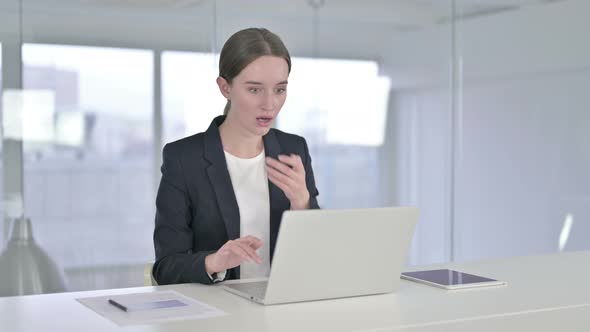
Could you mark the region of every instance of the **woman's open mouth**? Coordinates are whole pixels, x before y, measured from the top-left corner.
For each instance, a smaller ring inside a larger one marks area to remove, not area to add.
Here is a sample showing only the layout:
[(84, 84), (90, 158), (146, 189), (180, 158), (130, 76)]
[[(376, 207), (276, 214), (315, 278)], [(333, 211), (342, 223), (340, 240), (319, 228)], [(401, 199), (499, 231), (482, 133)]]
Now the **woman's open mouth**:
[(257, 117), (256, 120), (257, 120), (257, 124), (260, 126), (268, 127), (269, 126), (272, 124), (273, 117)]

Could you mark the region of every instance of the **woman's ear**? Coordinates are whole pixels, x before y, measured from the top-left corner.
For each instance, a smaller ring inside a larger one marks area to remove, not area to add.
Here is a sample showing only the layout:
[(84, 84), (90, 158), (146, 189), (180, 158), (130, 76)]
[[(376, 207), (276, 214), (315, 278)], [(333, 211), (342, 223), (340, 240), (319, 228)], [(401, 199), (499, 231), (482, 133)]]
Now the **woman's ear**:
[(223, 77), (219, 76), (216, 80), (218, 86), (221, 93), (225, 98), (229, 100), (230, 99), (230, 95), (231, 87), (230, 85)]

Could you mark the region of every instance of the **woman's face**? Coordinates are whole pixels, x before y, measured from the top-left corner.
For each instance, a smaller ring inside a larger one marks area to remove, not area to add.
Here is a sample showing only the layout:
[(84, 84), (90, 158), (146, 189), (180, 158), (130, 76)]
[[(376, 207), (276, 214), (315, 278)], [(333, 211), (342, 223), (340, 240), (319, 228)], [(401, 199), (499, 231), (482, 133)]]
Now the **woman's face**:
[[(248, 64), (233, 80), (232, 84), (226, 86), (224, 95), (231, 100), (231, 108), (226, 119), (238, 125), (248, 133), (258, 136), (264, 136), (270, 129), (275, 119), (285, 102), (287, 93), (288, 65), (285, 59), (274, 56), (263, 56)], [(224, 93), (224, 88), (220, 86)]]

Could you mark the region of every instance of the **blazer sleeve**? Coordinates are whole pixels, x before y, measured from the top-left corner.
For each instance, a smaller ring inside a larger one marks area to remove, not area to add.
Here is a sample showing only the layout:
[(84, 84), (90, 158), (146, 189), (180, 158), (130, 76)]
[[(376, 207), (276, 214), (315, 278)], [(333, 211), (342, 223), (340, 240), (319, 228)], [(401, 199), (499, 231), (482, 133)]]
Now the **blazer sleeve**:
[(314, 176), (312, 166), (311, 158), (306, 141), (303, 138), (304, 154), (304, 162), (303, 160), (306, 176), (306, 183), (308, 191), (310, 195), (310, 209), (318, 209), (320, 208), (318, 204), (317, 197), (319, 194), (318, 189), (316, 188)]
[(206, 272), (205, 267), (205, 257), (215, 251), (206, 251), (192, 252), (193, 245), (194, 231), (191, 226), (191, 203), (180, 159), (180, 153), (174, 150), (174, 145), (167, 144), (163, 150), (163, 163), (161, 169), (162, 175), (156, 199), (156, 210), (154, 236), (153, 236), (156, 259), (153, 270), (153, 275), (159, 285), (194, 282), (205, 284), (213, 283)]

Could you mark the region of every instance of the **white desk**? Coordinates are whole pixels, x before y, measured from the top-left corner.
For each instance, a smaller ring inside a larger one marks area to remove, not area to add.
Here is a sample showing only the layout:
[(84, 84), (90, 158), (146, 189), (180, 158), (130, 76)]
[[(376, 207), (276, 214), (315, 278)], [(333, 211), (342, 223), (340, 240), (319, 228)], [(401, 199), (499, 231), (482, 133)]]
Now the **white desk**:
[(509, 331), (528, 332), (554, 332), (577, 331), (588, 331), (590, 324), (590, 305), (584, 305), (579, 307), (572, 307), (564, 309), (556, 309), (524, 313), (510, 314), (488, 318), (482, 318), (468, 319), (460, 321), (429, 324), (393, 330), (397, 331), (428, 332), (450, 331), (457, 332), (505, 332)]
[(152, 325), (125, 327), (129, 331), (387, 331), (393, 330), (425, 331), (523, 331), (527, 330), (548, 331), (586, 330), (590, 324), (590, 251), (546, 256), (520, 257), (491, 261), (460, 264), (449, 264), (444, 266), (508, 281), (508, 286), (456, 291), (448, 291), (407, 281), (402, 281), (399, 291), (393, 294), (270, 306), (262, 306), (233, 295), (216, 286), (206, 286), (193, 284), (40, 295), (19, 297), (0, 298), (0, 331), (51, 331), (80, 330), (86, 332), (119, 330), (120, 328), (77, 302), (75, 298), (169, 289), (174, 290), (219, 308), (231, 315), (217, 318)]

